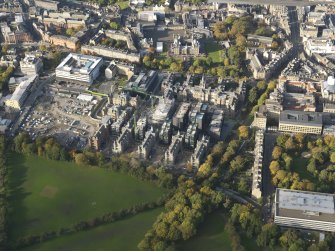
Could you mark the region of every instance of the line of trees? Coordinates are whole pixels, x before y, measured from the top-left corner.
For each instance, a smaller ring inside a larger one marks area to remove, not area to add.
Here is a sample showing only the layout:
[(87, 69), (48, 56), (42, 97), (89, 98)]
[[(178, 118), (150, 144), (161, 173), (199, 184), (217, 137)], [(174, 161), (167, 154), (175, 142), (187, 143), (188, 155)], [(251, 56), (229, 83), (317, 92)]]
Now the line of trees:
[(150, 230), (145, 235), (144, 239), (138, 244), (138, 248), (144, 251), (157, 250), (175, 250), (175, 242), (182, 240), (187, 240), (196, 234), (197, 228), (201, 222), (203, 222), (205, 216), (215, 210), (220, 206), (224, 199), (222, 194), (205, 185), (197, 186), (192, 179), (187, 179), (183, 176), (180, 176), (178, 182), (178, 188), (171, 199), (165, 204), (165, 212), (160, 214)]
[(7, 246), (6, 220), (7, 210), (7, 184), (8, 180), (7, 176), (6, 155), (5, 148), (6, 150), (6, 142), (5, 138), (2, 134), (0, 137), (0, 250), (6, 250)]
[(40, 243), (59, 237), (75, 233), (81, 231), (87, 230), (103, 225), (112, 223), (148, 210), (151, 210), (164, 205), (167, 200), (171, 197), (171, 193), (164, 195), (153, 202), (147, 202), (132, 206), (130, 208), (124, 209), (114, 212), (107, 213), (101, 216), (98, 216), (92, 219), (84, 220), (69, 226), (60, 228), (60, 229), (53, 231), (47, 231), (37, 235), (31, 235), (17, 240), (13, 243), (11, 243), (11, 247), (16, 250), (17, 249), (26, 247)]
[(14, 71), (15, 70), (13, 66), (10, 66), (5, 69), (1, 69), (0, 74), (0, 91), (8, 90), (8, 82), (11, 76)]

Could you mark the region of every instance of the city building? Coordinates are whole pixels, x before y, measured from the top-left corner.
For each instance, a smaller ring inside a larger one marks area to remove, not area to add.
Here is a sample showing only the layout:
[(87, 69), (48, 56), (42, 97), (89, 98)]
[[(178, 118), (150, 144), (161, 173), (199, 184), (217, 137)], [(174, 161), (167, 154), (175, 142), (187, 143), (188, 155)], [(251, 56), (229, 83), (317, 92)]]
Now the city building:
[(162, 123), (167, 119), (171, 118), (171, 116), (175, 110), (175, 101), (174, 99), (162, 98), (161, 100), (160, 98), (158, 105), (157, 105), (153, 114), (153, 122), (154, 124), (158, 124)]
[(174, 36), (174, 41), (171, 45), (171, 47), (170, 52), (174, 55), (180, 55), (187, 56), (185, 55), (199, 56), (200, 54), (200, 42), (192, 36), (190, 39), (183, 39), (178, 35), (176, 36)]
[(153, 150), (156, 140), (156, 134), (152, 127), (150, 130), (145, 133), (145, 137), (141, 145), (138, 146), (138, 153), (141, 158), (148, 159), (152, 150)]
[(143, 71), (141, 72), (137, 75), (133, 75), (128, 82), (125, 88), (125, 90), (126, 90), (132, 93), (142, 94), (146, 95), (147, 94), (152, 93), (159, 87), (159, 83), (158, 72), (153, 70), (150, 70), (145, 72)]
[(193, 168), (199, 168), (203, 161), (205, 159), (209, 144), (209, 138), (204, 136), (203, 137), (203, 138), (197, 142), (196, 148), (195, 149), (191, 157), (190, 162)]
[(255, 157), (254, 162), (252, 169), (253, 178), (252, 179), (252, 193), (251, 193), (253, 198), (258, 199), (262, 197), (262, 174), (263, 158), (263, 154), (264, 146), (263, 148), (264, 138), (264, 131), (260, 130), (256, 131), (255, 139), (256, 145), (255, 143), (254, 153)]
[(322, 82), (321, 85), (321, 92), (323, 100), (327, 102), (335, 102), (335, 80), (334, 76), (328, 76), (327, 80)]
[(176, 161), (179, 154), (181, 153), (184, 140), (184, 135), (182, 134), (178, 131), (177, 135), (176, 135), (172, 137), (172, 141), (165, 153), (165, 159), (164, 159), (166, 164), (174, 164)]
[(20, 64), (21, 72), (27, 75), (34, 75), (39, 74), (43, 67), (43, 63), (41, 59), (40, 58), (33, 55), (27, 54), (24, 59), (20, 61)]
[(300, 229), (304, 229), (329, 232), (335, 232), (335, 194), (330, 194), (304, 191), (300, 191), (285, 189), (281, 189), (277, 188), (275, 195), (275, 207), (274, 222), (279, 225), (285, 227), (292, 227)]
[(140, 63), (140, 61), (141, 57), (139, 53), (131, 52), (124, 50), (114, 48), (101, 45), (92, 46), (88, 45), (82, 45), (81, 48), (82, 53), (86, 54), (97, 55), (113, 59), (121, 60), (125, 60), (130, 62), (133, 63)]
[(164, 144), (170, 144), (172, 136), (172, 124), (171, 120), (166, 120), (162, 125), (160, 130), (159, 133), (159, 140)]
[(323, 124), (322, 117), (322, 113), (315, 112), (293, 111), (291, 110), (281, 111), (279, 118), (279, 131), (293, 133), (300, 133), (313, 134), (320, 135), (322, 132)]
[(121, 134), (113, 143), (113, 147), (112, 149), (113, 153), (119, 154), (124, 152), (129, 146), (131, 142), (132, 138), (132, 132), (130, 128), (126, 127), (125, 126), (122, 130)]
[(50, 0), (34, 0), (36, 7), (37, 7), (48, 10), (57, 11), (58, 11), (58, 7), (59, 3), (58, 1)]
[(56, 79), (60, 81), (76, 83), (82, 83), (86, 84), (91, 85), (95, 79), (100, 75), (100, 69), (103, 64), (103, 59), (99, 57), (70, 53), (60, 64), (56, 69)]
[(108, 66), (105, 70), (105, 75), (107, 79), (113, 79), (116, 74), (123, 75), (127, 76), (128, 80), (135, 74), (135, 65), (131, 64), (125, 62), (112, 60)]
[(183, 130), (187, 122), (188, 115), (191, 104), (189, 103), (182, 103), (179, 107), (177, 111), (173, 117), (172, 124), (177, 128)]
[(6, 107), (13, 108), (11, 109), (17, 110), (21, 110), (23, 105), (29, 94), (34, 85), (38, 79), (38, 76), (36, 75), (32, 75), (26, 80), (20, 83), (16, 88), (10, 99), (7, 99), (5, 102)]

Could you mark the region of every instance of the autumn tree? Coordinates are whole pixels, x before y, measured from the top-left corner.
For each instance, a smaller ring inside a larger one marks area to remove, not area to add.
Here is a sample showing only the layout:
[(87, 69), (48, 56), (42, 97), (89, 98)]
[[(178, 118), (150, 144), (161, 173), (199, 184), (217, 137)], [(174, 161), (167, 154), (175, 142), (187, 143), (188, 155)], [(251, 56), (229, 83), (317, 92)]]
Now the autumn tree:
[(247, 139), (249, 136), (249, 127), (244, 125), (243, 125), (239, 127), (238, 130), (239, 138), (242, 139)]

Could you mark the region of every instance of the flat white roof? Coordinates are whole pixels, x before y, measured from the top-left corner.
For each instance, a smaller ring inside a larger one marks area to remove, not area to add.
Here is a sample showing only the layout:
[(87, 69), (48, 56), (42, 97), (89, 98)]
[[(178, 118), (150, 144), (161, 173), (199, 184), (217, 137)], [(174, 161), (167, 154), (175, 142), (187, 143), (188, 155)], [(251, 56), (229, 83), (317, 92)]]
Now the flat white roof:
[(331, 214), (335, 214), (334, 194), (316, 193), (303, 191), (287, 190), (279, 189), (278, 194), (279, 209), (288, 209), (306, 211), (317, 212)]

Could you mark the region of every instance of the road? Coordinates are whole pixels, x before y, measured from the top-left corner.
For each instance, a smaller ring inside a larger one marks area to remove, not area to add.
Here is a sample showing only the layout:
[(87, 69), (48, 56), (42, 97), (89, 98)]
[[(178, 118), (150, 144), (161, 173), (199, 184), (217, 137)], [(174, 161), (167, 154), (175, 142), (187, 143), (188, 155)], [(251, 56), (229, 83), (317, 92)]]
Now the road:
[(270, 5), (268, 4), (276, 5), (295, 6), (309, 6), (311, 5), (332, 3), (334, 1), (318, 1), (298, 0), (285, 0), (281, 1), (277, 0), (208, 0), (209, 3), (216, 3), (214, 2), (223, 3), (228, 3), (241, 4), (260, 5)]

